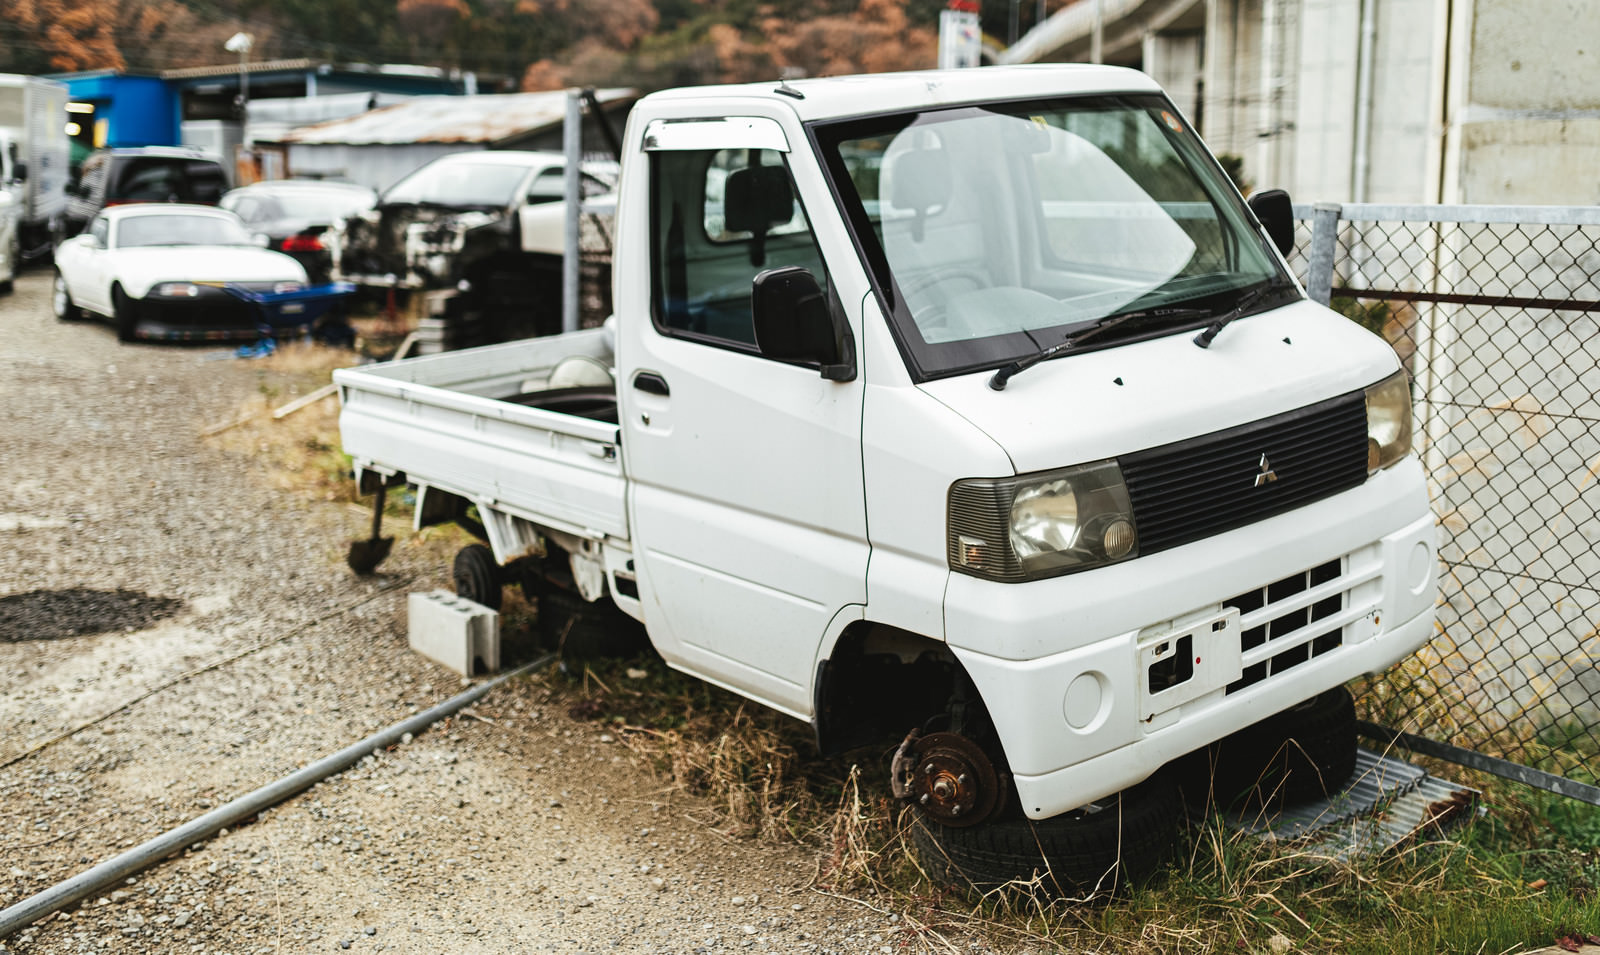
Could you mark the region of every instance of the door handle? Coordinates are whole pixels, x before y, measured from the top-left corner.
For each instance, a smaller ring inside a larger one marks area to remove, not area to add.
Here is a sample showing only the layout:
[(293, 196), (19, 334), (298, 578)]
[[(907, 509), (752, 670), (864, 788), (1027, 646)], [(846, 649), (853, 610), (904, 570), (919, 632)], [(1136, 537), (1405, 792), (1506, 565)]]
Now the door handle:
[(670, 396), (670, 388), (666, 380), (658, 374), (650, 372), (640, 372), (635, 374), (632, 384), (634, 388), (640, 391), (664, 397)]

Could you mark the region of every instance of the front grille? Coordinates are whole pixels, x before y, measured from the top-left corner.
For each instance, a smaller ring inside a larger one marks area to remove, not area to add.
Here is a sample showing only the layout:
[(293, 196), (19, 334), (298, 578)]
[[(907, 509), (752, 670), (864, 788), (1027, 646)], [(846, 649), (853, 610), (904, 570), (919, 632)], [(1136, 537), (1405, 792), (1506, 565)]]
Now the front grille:
[(1274, 516), (1362, 484), (1367, 476), (1367, 428), (1364, 392), (1358, 391), (1291, 412), (1219, 432), (1119, 457), (1119, 461), (1130, 497), (1142, 556), (1175, 547)]
[(1230, 694), (1342, 646), (1344, 617), (1348, 587), (1361, 581), (1342, 581), (1344, 559), (1336, 559), (1224, 601), (1224, 606), (1238, 608), (1241, 618), (1241, 651), (1246, 662), (1241, 677), (1226, 688)]

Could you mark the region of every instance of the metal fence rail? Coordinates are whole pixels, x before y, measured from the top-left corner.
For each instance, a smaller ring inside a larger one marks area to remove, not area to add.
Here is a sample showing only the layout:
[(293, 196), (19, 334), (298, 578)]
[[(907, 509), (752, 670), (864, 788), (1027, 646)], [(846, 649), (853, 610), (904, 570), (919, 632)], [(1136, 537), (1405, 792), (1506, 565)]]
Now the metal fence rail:
[(1438, 637), (1421, 652), (1366, 688), (1359, 701), (1370, 721), (1433, 742), (1436, 753), (1600, 804), (1600, 568), (1600, 323), (1600, 209), (1583, 207), (1317, 205), (1296, 207), (1300, 241), (1291, 260), (1312, 296), (1386, 337), (1413, 375), (1417, 449), (1425, 463), (1439, 526), (1443, 568)]

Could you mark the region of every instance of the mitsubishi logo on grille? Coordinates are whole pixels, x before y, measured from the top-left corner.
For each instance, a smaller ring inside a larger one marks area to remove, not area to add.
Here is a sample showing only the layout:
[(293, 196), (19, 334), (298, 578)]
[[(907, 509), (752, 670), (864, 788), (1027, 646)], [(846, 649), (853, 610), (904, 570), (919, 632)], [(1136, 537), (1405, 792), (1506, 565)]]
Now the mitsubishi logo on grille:
[(1278, 480), (1278, 476), (1273, 469), (1266, 454), (1264, 452), (1260, 458), (1258, 472), (1255, 477), (1253, 486), (1258, 488)]

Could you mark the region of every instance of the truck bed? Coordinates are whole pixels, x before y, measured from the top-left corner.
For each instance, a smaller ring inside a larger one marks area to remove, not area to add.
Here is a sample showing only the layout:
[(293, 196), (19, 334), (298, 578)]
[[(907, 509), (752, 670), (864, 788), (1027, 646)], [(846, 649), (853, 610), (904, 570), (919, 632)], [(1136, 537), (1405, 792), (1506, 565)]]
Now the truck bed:
[(356, 469), (403, 477), (424, 495), (442, 490), (477, 505), (498, 559), (504, 563), (519, 556), (530, 533), (546, 528), (594, 539), (628, 537), (614, 387), (548, 388), (551, 371), (561, 359), (579, 354), (611, 363), (603, 331), (596, 329), (335, 371), (342, 404), (340, 423), (342, 442)]

